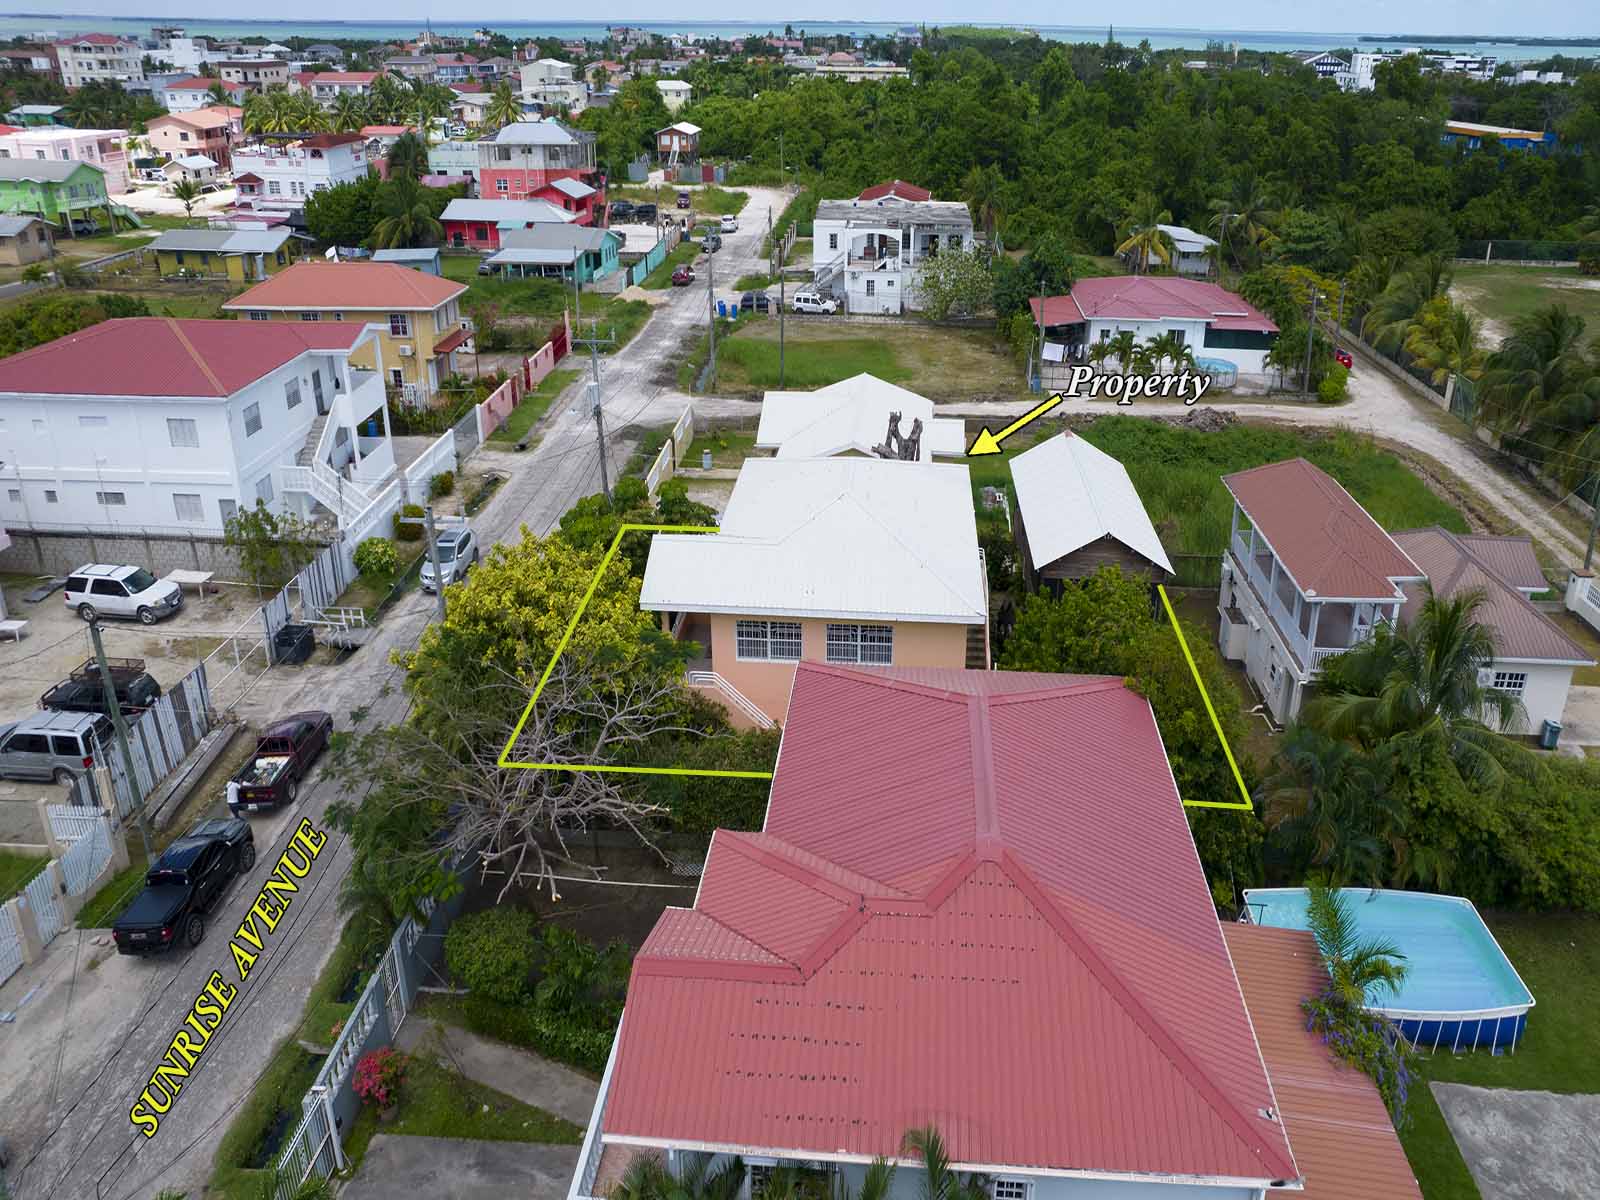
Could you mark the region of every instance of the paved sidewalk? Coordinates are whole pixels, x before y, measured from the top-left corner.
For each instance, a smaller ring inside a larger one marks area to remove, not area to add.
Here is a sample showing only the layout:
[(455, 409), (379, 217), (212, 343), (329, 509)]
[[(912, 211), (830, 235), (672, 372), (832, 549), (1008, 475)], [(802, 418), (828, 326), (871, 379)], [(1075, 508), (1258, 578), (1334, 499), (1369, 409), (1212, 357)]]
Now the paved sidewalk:
[(1483, 1200), (1578, 1200), (1600, 1195), (1600, 1096), (1484, 1088), (1434, 1082), (1431, 1087), (1465, 1161), (1479, 1187)]
[(340, 1190), (341, 1200), (391, 1200), (395, 1197), (425, 1197), (429, 1200), (505, 1200), (509, 1197), (530, 1200), (559, 1200), (566, 1195), (579, 1158), (579, 1146), (553, 1146), (514, 1142), (497, 1142), (384, 1134), (374, 1135), (357, 1176)]
[(407, 1054), (432, 1053), (455, 1065), (466, 1077), (523, 1102), (550, 1112), (584, 1128), (588, 1125), (598, 1092), (597, 1082), (562, 1065), (504, 1043), (495, 1042), (459, 1028), (419, 1017), (406, 1020), (395, 1045)]

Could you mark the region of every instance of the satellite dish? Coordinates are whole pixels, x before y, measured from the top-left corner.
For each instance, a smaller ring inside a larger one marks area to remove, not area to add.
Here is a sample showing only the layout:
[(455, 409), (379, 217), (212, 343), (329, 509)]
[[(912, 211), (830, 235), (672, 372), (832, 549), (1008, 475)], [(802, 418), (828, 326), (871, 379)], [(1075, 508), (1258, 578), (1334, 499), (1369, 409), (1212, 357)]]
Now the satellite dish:
[(337, 261), (338, 257), (337, 246), (331, 246), (324, 252), (324, 257), (331, 261)]

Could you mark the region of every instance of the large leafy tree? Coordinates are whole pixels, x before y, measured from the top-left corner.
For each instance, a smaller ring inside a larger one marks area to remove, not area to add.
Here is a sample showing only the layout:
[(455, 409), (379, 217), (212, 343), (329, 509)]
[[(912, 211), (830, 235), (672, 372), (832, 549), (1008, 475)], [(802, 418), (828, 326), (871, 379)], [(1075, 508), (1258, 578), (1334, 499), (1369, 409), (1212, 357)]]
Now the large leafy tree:
[(393, 180), (399, 178), (406, 178), (414, 182), (429, 173), (428, 152), (425, 142), (415, 133), (407, 132), (395, 140), (386, 157), (388, 179)]
[(371, 173), (359, 180), (312, 192), (306, 199), (304, 212), (309, 231), (318, 241), (331, 245), (357, 247), (366, 243), (383, 214), (379, 206), (381, 185), (376, 175)]
[(1552, 304), (1514, 321), (1511, 334), (1486, 362), (1479, 390), (1479, 416), (1506, 436), (1508, 446), (1545, 462), (1551, 474), (1574, 487), (1600, 468), (1600, 352), (1585, 347), (1585, 321), (1563, 304)]
[(373, 249), (389, 249), (438, 245), (443, 236), (443, 228), (423, 187), (409, 175), (401, 174), (383, 184), (378, 191), (378, 218), (369, 240)]

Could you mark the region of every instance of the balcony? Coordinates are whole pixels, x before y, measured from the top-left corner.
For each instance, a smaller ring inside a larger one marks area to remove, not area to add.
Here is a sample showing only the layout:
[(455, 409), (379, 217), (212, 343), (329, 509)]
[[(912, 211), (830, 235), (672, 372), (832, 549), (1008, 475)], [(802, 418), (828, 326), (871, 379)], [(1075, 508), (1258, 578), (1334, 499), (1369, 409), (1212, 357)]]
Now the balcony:
[[(1267, 613), (1283, 643), (1307, 678), (1317, 675), (1325, 659), (1345, 651), (1370, 638), (1376, 626), (1387, 622), (1376, 610), (1376, 605), (1341, 602), (1307, 601), (1300, 597), (1288, 575), (1280, 569), (1276, 587), (1271, 584), (1273, 553), (1260, 546), (1252, 556), (1248, 535), (1235, 534), (1231, 542), (1232, 555), (1257, 603)], [(1311, 643), (1314, 613), (1316, 644)]]

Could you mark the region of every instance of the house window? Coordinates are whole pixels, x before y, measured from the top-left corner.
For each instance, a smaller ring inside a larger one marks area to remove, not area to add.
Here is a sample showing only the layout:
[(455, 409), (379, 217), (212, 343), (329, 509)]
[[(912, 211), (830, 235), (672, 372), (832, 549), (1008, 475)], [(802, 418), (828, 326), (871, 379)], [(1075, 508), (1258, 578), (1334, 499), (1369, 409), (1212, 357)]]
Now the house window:
[(174, 255), (175, 263), (180, 266), (184, 264), (185, 260), (184, 252), (178, 250)]
[(259, 403), (253, 403), (243, 408), (243, 418), (245, 434), (248, 437), (259, 431), (262, 425)]
[(1526, 687), (1527, 676), (1526, 672), (1500, 671), (1495, 671), (1493, 675), (1493, 689), (1515, 695), (1521, 695)]
[(798, 661), (801, 656), (801, 625), (795, 622), (748, 620), (739, 620), (736, 624), (736, 655), (739, 660), (760, 661)]
[(403, 371), (399, 368), (390, 368), (390, 377), (391, 385), (396, 388), (402, 387), (404, 382)]
[(251, 310), (248, 315), (250, 321), (266, 321), (270, 320), (270, 314), (264, 311), (256, 310)]
[(838, 234), (829, 234), (828, 245), (828, 250), (836, 250), (838, 247)]
[(46, 504), (53, 504), (58, 503), (58, 494), (56, 490), (51, 489), (47, 489), (44, 493)]
[(998, 1178), (991, 1183), (991, 1192), (992, 1200), (1029, 1200), (1031, 1188), (1028, 1181), (1008, 1178)]
[(875, 280), (870, 278), (866, 280), (866, 296), (872, 296), (875, 294)]
[(885, 625), (830, 624), (826, 632), (826, 661), (837, 663), (859, 663), (873, 665), (892, 665), (893, 633), (892, 627)]
[(198, 522), (203, 520), (203, 508), (200, 494), (174, 493), (173, 498), (176, 519), (182, 522)]
[(237, 501), (230, 499), (219, 499), (219, 514), (224, 525), (229, 521), (235, 518), (237, 514)]
[(496, 191), (503, 194), (508, 192), (509, 188), (509, 181), (503, 177), (496, 180)]
[(268, 181), (268, 195), (277, 195), (281, 194), (281, 186), (278, 180)]
[(389, 327), (391, 335), (395, 337), (406, 337), (410, 336), (409, 317), (404, 313), (390, 313), (389, 318)]
[(124, 492), (111, 492), (97, 491), (95, 495), (97, 504), (104, 506), (126, 506), (126, 496)]
[(103, 415), (80, 415), (78, 418), (78, 424), (82, 427), (106, 427), (108, 424), (108, 417)]
[(175, 447), (195, 448), (199, 446), (197, 424), (194, 419), (186, 419), (168, 418), (166, 423), (168, 428), (170, 446)]
[(261, 478), (257, 483), (255, 489), (258, 499), (270, 505), (274, 499), (274, 491), (272, 477), (270, 473)]
[(11, 502), (21, 502), (22, 494), (20, 489), (8, 489), (8, 497)]
[(321, 318), (321, 314), (317, 312), (300, 312), (299, 319), (303, 322), (319, 322)]

